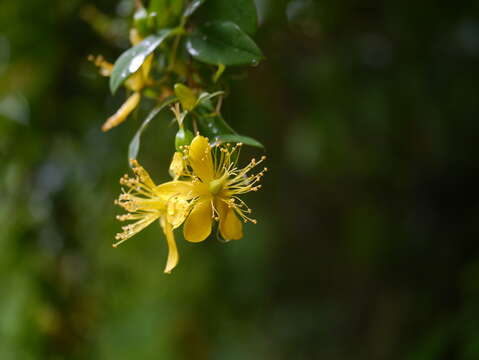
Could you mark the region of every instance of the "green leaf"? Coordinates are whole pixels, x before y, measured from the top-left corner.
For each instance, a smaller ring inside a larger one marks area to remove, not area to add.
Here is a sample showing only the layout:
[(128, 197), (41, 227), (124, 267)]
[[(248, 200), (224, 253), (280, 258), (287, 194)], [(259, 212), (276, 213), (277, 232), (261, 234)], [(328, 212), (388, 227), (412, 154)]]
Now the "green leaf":
[(235, 134), (223, 134), (225, 135), (220, 135), (215, 137), (215, 143), (219, 144), (222, 143), (242, 143), (246, 145), (262, 148), (264, 148), (263, 144), (253, 138), (246, 136)]
[(193, 0), (187, 7), (184, 12), (183, 15), (184, 18), (187, 18), (191, 16), (206, 0)]
[(150, 112), (135, 134), (131, 141), (129, 145), (129, 149), (128, 156), (129, 160), (137, 158), (139, 151), (141, 139), (142, 134), (152, 120), (167, 106), (178, 100), (175, 96), (171, 96), (167, 98)]
[(115, 93), (119, 86), (123, 84), (124, 81), (139, 69), (146, 59), (148, 55), (152, 53), (166, 38), (175, 32), (173, 29), (164, 29), (157, 34), (153, 34), (147, 37), (140, 43), (124, 52), (116, 61), (110, 78), (110, 88), (112, 93)]
[(196, 108), (195, 112), (197, 123), (199, 129), (201, 134), (213, 139), (220, 135), (227, 134), (235, 134), (235, 131), (226, 123), (221, 115), (216, 113), (213, 107), (210, 102), (204, 102)]
[(250, 137), (237, 134), (225, 121), (221, 115), (214, 112), (214, 109), (211, 103), (205, 102), (198, 106), (195, 110), (195, 117), (197, 121), (198, 128), (201, 134), (208, 137), (213, 144), (217, 144), (227, 142), (237, 143), (240, 142), (247, 145), (264, 148), (262, 144), (256, 140)]
[(188, 36), (186, 43), (186, 47), (188, 51), (193, 57), (202, 62), (214, 65), (236, 66), (239, 65), (257, 65), (263, 56), (261, 51), (252, 39), (235, 24), (231, 22), (213, 22), (201, 26)]
[(178, 23), (178, 20), (183, 10), (184, 0), (151, 0), (149, 7), (149, 13), (156, 13), (156, 22), (159, 29), (162, 29), (168, 27), (173, 26)]
[(250, 35), (254, 35), (256, 31), (258, 21), (256, 5), (254, 0), (208, 0), (198, 13), (198, 17), (201, 23), (204, 23), (210, 21), (230, 21), (236, 24), (244, 31)]
[(217, 91), (213, 93), (203, 92), (199, 95), (197, 103), (198, 104), (209, 101), (210, 100), (215, 97), (222, 95), (226, 92), (223, 91)]

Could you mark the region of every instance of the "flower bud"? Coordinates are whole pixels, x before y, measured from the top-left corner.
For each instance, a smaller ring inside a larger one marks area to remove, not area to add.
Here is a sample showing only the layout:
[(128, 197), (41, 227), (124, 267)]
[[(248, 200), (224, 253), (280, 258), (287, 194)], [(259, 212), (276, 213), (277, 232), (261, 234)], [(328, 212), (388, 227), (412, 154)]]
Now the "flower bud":
[(182, 127), (178, 130), (178, 131), (175, 138), (175, 146), (178, 152), (182, 150), (180, 149), (184, 146), (190, 145), (191, 142), (193, 138), (193, 133), (189, 130)]

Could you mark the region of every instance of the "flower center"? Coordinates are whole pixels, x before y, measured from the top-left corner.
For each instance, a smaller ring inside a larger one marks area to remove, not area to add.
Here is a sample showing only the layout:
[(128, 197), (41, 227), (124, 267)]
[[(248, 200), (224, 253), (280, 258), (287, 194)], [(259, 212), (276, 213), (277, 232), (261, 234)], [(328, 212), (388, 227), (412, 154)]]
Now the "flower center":
[(225, 177), (222, 177), (211, 181), (208, 188), (210, 193), (213, 195), (217, 195), (223, 188), (225, 183)]

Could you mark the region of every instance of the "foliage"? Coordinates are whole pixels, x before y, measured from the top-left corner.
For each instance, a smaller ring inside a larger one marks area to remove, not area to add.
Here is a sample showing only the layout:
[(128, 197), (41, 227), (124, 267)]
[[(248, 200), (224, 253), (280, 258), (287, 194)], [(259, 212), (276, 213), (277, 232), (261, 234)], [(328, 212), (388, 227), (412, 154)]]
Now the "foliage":
[[(254, 157), (245, 168), (238, 165), (240, 149), (244, 144), (262, 148), (261, 143), (247, 136), (238, 135), (222, 116), (221, 109), (225, 93), (223, 80), (227, 74), (227, 66), (257, 65), (262, 57), (262, 52), (242, 28), (252, 31), (251, 19), (256, 22), (256, 8), (253, 0), (234, 0), (227, 5), (215, 6), (215, 0), (210, 0), (208, 13), (221, 19), (209, 22), (208, 17), (193, 17), (205, 1), (151, 0), (147, 9), (137, 0), (129, 36), (132, 47), (123, 52), (112, 65), (103, 56), (89, 57), (100, 69), (100, 74), (110, 77), (110, 89), (113, 95), (123, 84), (129, 93), (125, 102), (102, 126), (102, 131), (108, 131), (124, 122), (141, 104), (142, 99), (148, 98), (153, 100), (152, 108), (130, 142), (128, 154), (130, 165), (136, 176), (131, 178), (126, 175), (119, 181), (123, 187), (116, 202), (125, 212), (116, 219), (128, 222), (116, 236), (112, 247), (117, 247), (152, 224), (159, 222), (165, 236), (168, 248), (167, 264), (164, 271), (169, 275), (179, 262), (179, 253), (175, 238), (175, 230), (182, 226), (184, 239), (193, 242), (202, 242), (211, 235), (213, 226), (222, 242), (243, 238), (243, 223), (258, 221), (250, 216), (252, 211), (239, 196), (262, 188), (258, 183), (268, 168), (251, 173), (251, 170), (264, 161), (264, 155), (258, 162)], [(175, 137), (175, 149), (169, 169), (172, 181), (156, 185), (147, 171), (136, 159), (140, 150), (142, 135), (159, 113), (168, 106), (174, 115), (174, 121), (178, 127)], [(234, 18), (240, 25), (227, 19)]]
[[(110, 74), (110, 87), (113, 94), (123, 84), (134, 91), (139, 90), (158, 102), (131, 142), (129, 156), (135, 160), (140, 144), (139, 137), (151, 120), (160, 112), (156, 110), (165, 108), (164, 104), (171, 103), (169, 95), (174, 93), (189, 115), (184, 123), (179, 124), (177, 139), (187, 132), (199, 132), (210, 137), (213, 143), (219, 143), (227, 139), (228, 142), (243, 142), (247, 145), (263, 147), (258, 141), (245, 136), (238, 135), (224, 120), (220, 113), (224, 92), (225, 67), (245, 65), (257, 65), (262, 58), (261, 51), (248, 34), (255, 33), (257, 20), (256, 7), (253, 0), (231, 0), (226, 7), (224, 2), (215, 0), (206, 1), (152, 0), (147, 9), (137, 0), (133, 26), (130, 35), (134, 46), (124, 52), (115, 62)], [(134, 77), (141, 71), (148, 75), (141, 85), (135, 85)], [(119, 121), (115, 121), (115, 126), (123, 122), (136, 105), (127, 109)], [(217, 95), (217, 104), (213, 106), (211, 100)], [(217, 69), (209, 67), (202, 64), (216, 65)], [(99, 60), (98, 65), (103, 66), (103, 62)], [(188, 101), (193, 104), (184, 107)], [(189, 100), (185, 100), (186, 92)], [(202, 12), (201, 6), (206, 6)], [(208, 95), (213, 92), (213, 96)]]

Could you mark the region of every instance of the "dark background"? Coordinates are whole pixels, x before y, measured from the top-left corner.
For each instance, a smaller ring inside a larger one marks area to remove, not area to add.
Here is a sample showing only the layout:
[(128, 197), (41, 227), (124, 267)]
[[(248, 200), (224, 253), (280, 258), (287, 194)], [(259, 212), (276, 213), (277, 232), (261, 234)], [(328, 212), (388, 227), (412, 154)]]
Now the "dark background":
[[(124, 93), (111, 97), (106, 79), (100, 77), (86, 56), (100, 53), (112, 61), (126, 48), (132, 0), (2, 1), (0, 8), (0, 359), (301, 359), (352, 360), (409, 359), (414, 360), (479, 359), (479, 231), (478, 158), (479, 4), (475, 1), (359, 1), (257, 0), (261, 23), (256, 39), (267, 59), (244, 77), (232, 81), (232, 95), (225, 100), (224, 116), (238, 131), (259, 139), (265, 144), (269, 170), (262, 190), (247, 199), (260, 223), (247, 226), (244, 239), (224, 244), (212, 239), (198, 245), (185, 242), (178, 231), (181, 262), (170, 276), (162, 274), (167, 248), (160, 227), (152, 226), (114, 251), (110, 246), (121, 225), (113, 218), (121, 210), (112, 204), (120, 189), (118, 178), (127, 171), (127, 146), (141, 119), (134, 119), (106, 134), (100, 131), (101, 124), (124, 101)], [(169, 127), (170, 114), (156, 120), (144, 136), (140, 158), (157, 182), (166, 180), (168, 162), (173, 150), (174, 127)], [(258, 151), (250, 148), (245, 154), (259, 156)]]

